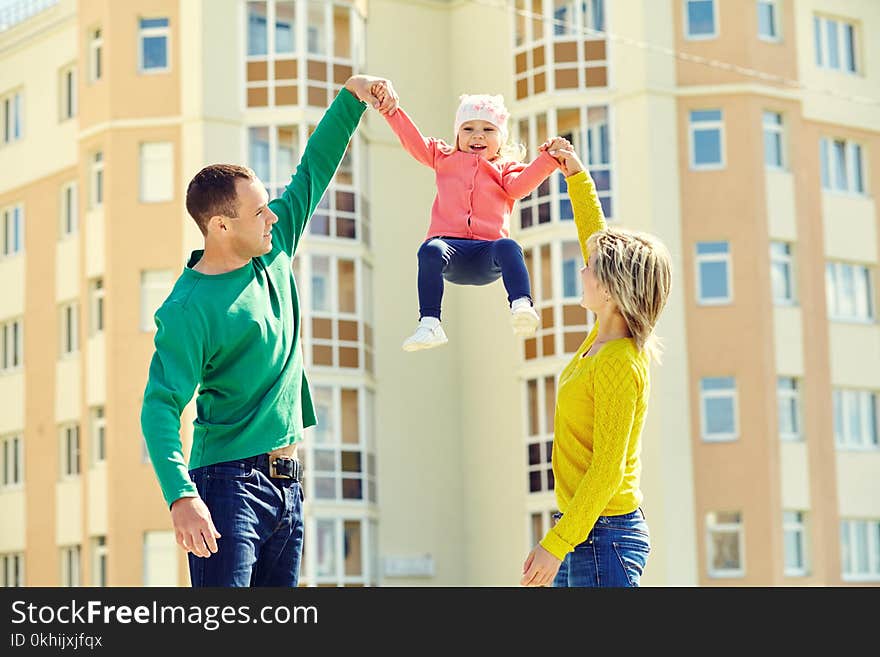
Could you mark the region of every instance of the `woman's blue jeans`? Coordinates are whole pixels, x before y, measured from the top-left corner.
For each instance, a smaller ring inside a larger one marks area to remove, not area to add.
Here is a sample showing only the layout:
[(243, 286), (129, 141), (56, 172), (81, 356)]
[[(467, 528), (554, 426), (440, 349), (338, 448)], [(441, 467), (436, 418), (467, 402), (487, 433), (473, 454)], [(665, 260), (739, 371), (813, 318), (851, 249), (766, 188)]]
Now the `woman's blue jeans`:
[[(586, 540), (565, 557), (553, 583), (553, 587), (637, 587), (651, 549), (649, 531), (644, 514), (640, 508), (631, 513), (617, 516), (600, 516)], [(557, 519), (562, 515), (556, 514)]]

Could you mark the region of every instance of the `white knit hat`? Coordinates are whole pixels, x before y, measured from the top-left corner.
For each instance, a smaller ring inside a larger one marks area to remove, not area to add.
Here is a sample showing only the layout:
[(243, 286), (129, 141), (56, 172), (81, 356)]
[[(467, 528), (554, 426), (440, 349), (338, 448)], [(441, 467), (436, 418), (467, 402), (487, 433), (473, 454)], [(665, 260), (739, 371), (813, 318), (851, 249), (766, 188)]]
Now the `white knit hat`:
[(460, 104), (456, 112), (454, 127), (454, 135), (457, 137), (460, 126), (467, 121), (476, 120), (484, 120), (496, 126), (499, 130), (502, 144), (506, 142), (508, 134), (508, 123), (509, 113), (504, 104), (503, 95), (474, 94), (474, 95), (462, 94), (460, 98)]

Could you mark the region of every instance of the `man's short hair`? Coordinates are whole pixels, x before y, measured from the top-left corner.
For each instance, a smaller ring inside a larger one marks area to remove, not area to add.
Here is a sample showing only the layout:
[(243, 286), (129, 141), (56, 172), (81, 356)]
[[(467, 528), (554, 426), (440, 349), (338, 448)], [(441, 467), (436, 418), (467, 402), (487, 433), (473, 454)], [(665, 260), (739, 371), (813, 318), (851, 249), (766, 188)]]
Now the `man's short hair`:
[(250, 168), (231, 164), (214, 164), (205, 167), (195, 175), (188, 185), (186, 196), (186, 208), (197, 224), (203, 235), (207, 235), (207, 226), (211, 217), (218, 215), (233, 217), (237, 216), (239, 205), (236, 189), (236, 179), (257, 180), (256, 175)]

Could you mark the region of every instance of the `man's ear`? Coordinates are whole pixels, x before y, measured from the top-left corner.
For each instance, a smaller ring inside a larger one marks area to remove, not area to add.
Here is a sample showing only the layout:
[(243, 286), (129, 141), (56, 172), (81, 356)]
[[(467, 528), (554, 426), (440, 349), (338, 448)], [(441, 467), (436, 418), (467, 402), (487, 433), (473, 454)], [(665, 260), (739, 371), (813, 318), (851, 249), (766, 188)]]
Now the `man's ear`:
[(207, 224), (208, 232), (223, 233), (228, 230), (229, 220), (228, 218), (222, 215), (214, 215), (209, 220)]

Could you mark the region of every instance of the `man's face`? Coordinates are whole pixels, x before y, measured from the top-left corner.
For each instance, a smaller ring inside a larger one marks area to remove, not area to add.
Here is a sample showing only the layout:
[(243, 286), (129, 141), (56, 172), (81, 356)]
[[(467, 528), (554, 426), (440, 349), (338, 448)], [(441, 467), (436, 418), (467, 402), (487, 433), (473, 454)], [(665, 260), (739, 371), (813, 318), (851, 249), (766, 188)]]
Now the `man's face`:
[(235, 180), (238, 203), (238, 216), (230, 219), (227, 223), (229, 232), (228, 237), (235, 252), (245, 258), (259, 257), (272, 250), (272, 227), (279, 219), (268, 206), (268, 195), (262, 183), (258, 180), (239, 179)]

